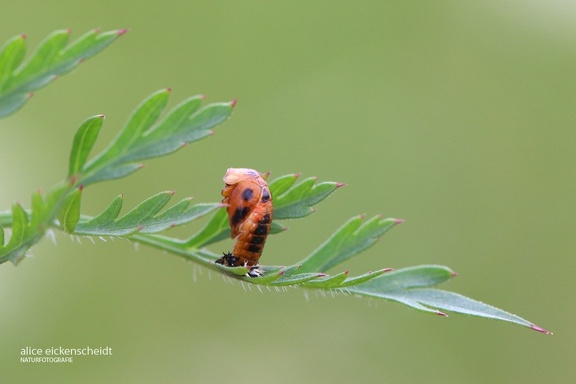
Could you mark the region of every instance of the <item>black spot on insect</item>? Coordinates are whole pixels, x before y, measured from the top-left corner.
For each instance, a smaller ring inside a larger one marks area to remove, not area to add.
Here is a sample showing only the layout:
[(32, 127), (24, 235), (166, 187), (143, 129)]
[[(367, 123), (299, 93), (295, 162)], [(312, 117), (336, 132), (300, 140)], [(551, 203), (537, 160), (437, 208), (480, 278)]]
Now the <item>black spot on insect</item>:
[(264, 188), (262, 192), (261, 202), (265, 202), (269, 201), (271, 197), (270, 194), (269, 190), (266, 188)]
[(255, 236), (253, 236), (250, 241), (253, 244), (263, 244), (265, 241), (265, 237)]
[(254, 253), (261, 253), (262, 246), (254, 244), (250, 244), (248, 248), (248, 251)]
[(254, 234), (257, 235), (267, 235), (268, 233), (268, 226), (265, 224), (259, 224), (254, 231)]
[(254, 194), (252, 189), (250, 188), (245, 188), (242, 193), (242, 197), (245, 201), (249, 201), (252, 199), (253, 195)]
[(250, 211), (250, 207), (246, 206), (244, 207), (239, 207), (235, 210), (231, 221), (232, 221), (232, 225), (235, 226), (239, 224), (240, 222), (244, 220), (244, 219)]
[(267, 213), (261, 218), (258, 223), (261, 224), (269, 224), (271, 221), (271, 217), (269, 213)]

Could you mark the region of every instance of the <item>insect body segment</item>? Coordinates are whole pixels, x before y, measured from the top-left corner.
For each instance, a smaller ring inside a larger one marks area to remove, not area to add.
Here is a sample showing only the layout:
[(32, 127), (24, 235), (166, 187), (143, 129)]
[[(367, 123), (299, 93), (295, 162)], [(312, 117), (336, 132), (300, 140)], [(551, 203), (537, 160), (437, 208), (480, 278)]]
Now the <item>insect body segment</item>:
[(232, 253), (227, 253), (216, 262), (228, 266), (246, 266), (251, 268), (249, 275), (254, 276), (260, 275), (258, 264), (273, 218), (273, 207), (271, 193), (263, 176), (258, 172), (252, 169), (238, 168), (229, 168), (223, 179), (226, 185), (222, 192), (224, 198), (222, 202), (227, 205), (227, 210), (231, 232), (231, 237), (237, 239)]

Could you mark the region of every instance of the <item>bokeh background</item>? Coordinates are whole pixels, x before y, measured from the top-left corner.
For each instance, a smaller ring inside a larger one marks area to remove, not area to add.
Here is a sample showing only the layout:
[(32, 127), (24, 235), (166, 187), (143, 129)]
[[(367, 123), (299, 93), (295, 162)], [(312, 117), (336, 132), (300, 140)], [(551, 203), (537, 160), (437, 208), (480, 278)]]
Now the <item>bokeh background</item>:
[[(77, 242), (59, 233), (56, 245), (45, 238), (19, 266), (0, 265), (0, 357), (2, 382), (86, 383), (361, 382), (420, 383), (572, 383), (576, 379), (575, 248), (576, 5), (569, 1), (332, 1), (158, 2), (101, 0), (97, 2), (19, 0), (0, 4), (0, 40), (26, 32), (31, 49), (54, 29), (71, 28), (74, 39), (95, 26), (104, 30), (128, 28), (130, 33), (71, 73), (37, 93), (21, 112), (1, 121), (0, 209), (8, 209), (14, 200), (28, 204), (32, 191), (49, 188), (65, 175), (69, 148), (75, 130), (86, 117), (102, 113), (107, 116), (97, 149), (103, 149), (139, 102), (158, 88), (172, 87), (172, 106), (191, 95), (205, 94), (209, 102), (239, 99), (232, 117), (210, 137), (168, 157), (148, 162), (144, 170), (128, 178), (87, 188), (82, 206), (86, 214), (97, 214), (116, 194), (124, 193), (126, 209), (160, 190), (176, 190), (175, 200), (193, 195), (198, 202), (219, 201), (223, 175), (227, 167), (251, 167), (277, 176), (294, 172), (349, 184), (318, 206), (315, 216), (288, 223), (290, 230), (269, 240), (262, 262), (285, 265), (303, 258), (351, 216), (380, 214), (407, 220), (368, 251), (339, 268), (358, 274), (372, 269), (432, 263), (451, 266), (460, 276), (442, 286), (515, 313), (555, 333), (552, 337), (498, 322), (455, 315), (445, 318), (422, 314), (392, 303), (350, 297), (310, 296), (308, 301), (298, 288), (281, 293), (244, 289), (175, 256), (122, 241)], [(112, 357), (78, 357), (73, 364), (26, 364), (18, 362), (21, 347), (84, 347), (113, 347)], [(212, 246), (216, 253), (231, 248), (231, 240)], [(183, 237), (198, 227), (193, 225), (172, 233)]]

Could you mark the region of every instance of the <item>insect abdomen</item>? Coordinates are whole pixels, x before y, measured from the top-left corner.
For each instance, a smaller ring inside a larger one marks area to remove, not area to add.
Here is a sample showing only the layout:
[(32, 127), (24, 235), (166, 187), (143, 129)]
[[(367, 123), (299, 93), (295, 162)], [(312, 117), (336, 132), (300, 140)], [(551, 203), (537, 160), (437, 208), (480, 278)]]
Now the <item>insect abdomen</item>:
[(260, 209), (264, 212), (255, 211), (241, 224), (234, 248), (233, 255), (240, 259), (240, 261), (248, 266), (252, 266), (257, 264), (261, 256), (271, 224), (272, 216), (271, 209)]
[(227, 205), (227, 210), (231, 232), (231, 237), (237, 239), (232, 253), (226, 254), (216, 262), (228, 266), (244, 266), (253, 267), (257, 265), (270, 230), (273, 217), (273, 206), (271, 193), (266, 182), (260, 173), (251, 169), (242, 169), (230, 168), (224, 177), (225, 187), (222, 191), (224, 198), (222, 202)]

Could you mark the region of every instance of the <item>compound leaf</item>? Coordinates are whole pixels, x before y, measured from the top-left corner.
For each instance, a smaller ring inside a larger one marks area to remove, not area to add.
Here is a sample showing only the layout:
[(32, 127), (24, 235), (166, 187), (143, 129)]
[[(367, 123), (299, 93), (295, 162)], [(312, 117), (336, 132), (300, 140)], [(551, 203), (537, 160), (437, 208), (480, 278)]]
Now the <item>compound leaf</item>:
[(75, 227), (74, 234), (92, 236), (128, 236), (138, 233), (156, 233), (177, 225), (188, 223), (218, 208), (220, 204), (201, 204), (191, 205), (191, 199), (184, 199), (165, 211), (160, 213), (172, 197), (173, 192), (166, 191), (157, 194), (145, 200), (123, 216), (118, 218), (122, 205), (122, 196), (116, 197), (108, 207), (98, 216), (88, 219), (84, 217)]
[(338, 264), (347, 260), (371, 246), (388, 230), (402, 221), (395, 219), (383, 219), (379, 216), (375, 216), (368, 220), (364, 220), (364, 216), (356, 216), (348, 221), (331, 236), (318, 248), (302, 261), (301, 271), (305, 271), (309, 272), (313, 271), (324, 272)]
[(317, 179), (313, 177), (304, 180), (298, 184), (293, 184), (298, 174), (284, 176), (277, 181), (271, 182), (270, 187), (274, 202), (274, 219), (277, 220), (299, 218), (305, 217), (315, 211), (312, 207), (316, 205), (338, 188), (345, 184), (332, 182), (324, 182), (316, 184)]
[(58, 77), (74, 69), (78, 64), (97, 53), (125, 33), (125, 29), (101, 33), (96, 29), (81, 37), (75, 42), (69, 45), (70, 30), (58, 30), (47, 36), (39, 45), (29, 58), (23, 62), (26, 50), (26, 36), (22, 34), (14, 37), (5, 44), (0, 52), (0, 118), (9, 115), (24, 105), (29, 98), (31, 92), (43, 87)]
[(166, 108), (170, 93), (170, 89), (164, 89), (154, 93), (147, 98), (137, 107), (128, 120), (126, 125), (104, 151), (90, 161), (80, 170), (78, 183), (87, 185), (102, 181), (123, 177), (141, 168), (140, 161), (169, 154), (192, 142), (196, 141), (212, 133), (211, 129), (225, 120), (230, 116), (235, 102), (227, 103), (212, 103), (200, 108), (202, 96), (197, 96), (187, 99), (166, 115), (165, 119), (159, 119)]

